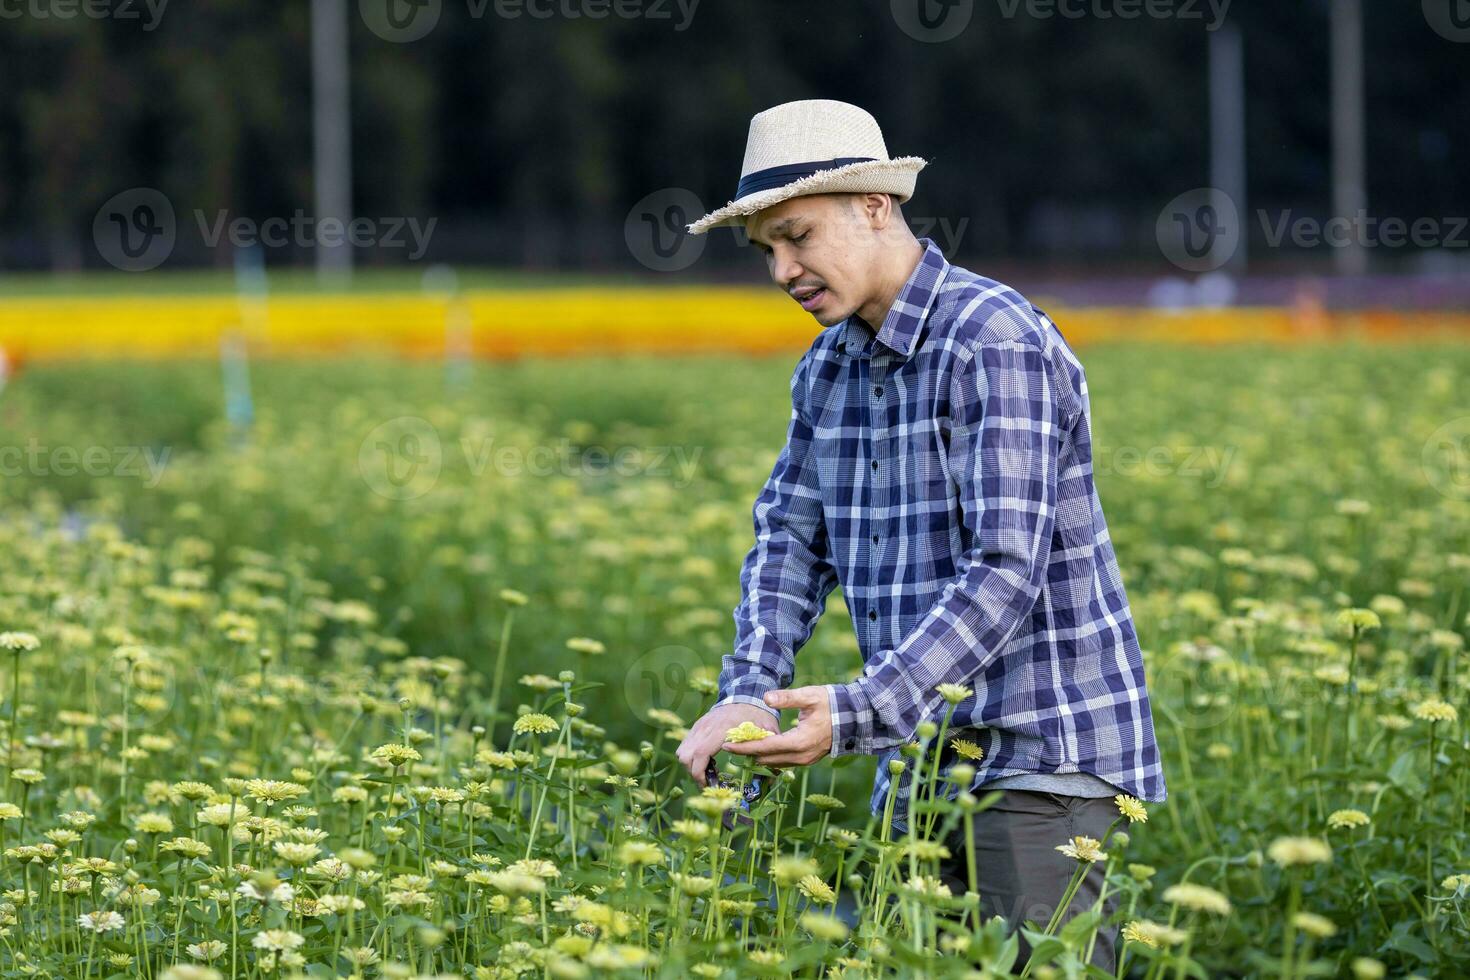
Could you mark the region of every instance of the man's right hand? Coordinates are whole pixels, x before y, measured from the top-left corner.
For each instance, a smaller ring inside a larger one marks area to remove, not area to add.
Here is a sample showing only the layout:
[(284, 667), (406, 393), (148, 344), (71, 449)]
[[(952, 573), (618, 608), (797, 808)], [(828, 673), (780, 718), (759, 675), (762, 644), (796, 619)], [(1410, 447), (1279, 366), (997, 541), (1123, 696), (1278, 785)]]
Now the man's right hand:
[(732, 703), (713, 708), (696, 722), (678, 748), (676, 755), (695, 781), (702, 787), (706, 785), (706, 771), (709, 761), (725, 741), (726, 732), (748, 721), (775, 734), (780, 733), (775, 714), (770, 710), (744, 703)]

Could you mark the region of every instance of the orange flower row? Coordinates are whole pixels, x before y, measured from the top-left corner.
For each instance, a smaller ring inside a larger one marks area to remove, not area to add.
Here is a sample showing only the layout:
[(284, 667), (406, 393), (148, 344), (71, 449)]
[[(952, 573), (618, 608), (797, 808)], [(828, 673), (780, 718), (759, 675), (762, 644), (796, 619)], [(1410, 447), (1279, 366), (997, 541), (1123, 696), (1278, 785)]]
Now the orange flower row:
[[(485, 357), (622, 353), (798, 352), (808, 347), (820, 327), (778, 293), (744, 287), (684, 287), (676, 288), (577, 288), (557, 290), (478, 290), (449, 301), (414, 292), (276, 295), (261, 301), (240, 300), (230, 294), (0, 298), (0, 345), (12, 359), (193, 356), (213, 354), (224, 336), (240, 335), (260, 354), (285, 355), (378, 350), (413, 355), (438, 355), (450, 349)], [(1073, 308), (1044, 304), (1070, 343), (1081, 345), (1110, 342), (1217, 343), (1350, 339), (1367, 340), (1462, 339), (1470, 335), (1470, 314), (1369, 312), (1340, 313), (1284, 308), (1243, 308), (1173, 312), (1143, 308)]]

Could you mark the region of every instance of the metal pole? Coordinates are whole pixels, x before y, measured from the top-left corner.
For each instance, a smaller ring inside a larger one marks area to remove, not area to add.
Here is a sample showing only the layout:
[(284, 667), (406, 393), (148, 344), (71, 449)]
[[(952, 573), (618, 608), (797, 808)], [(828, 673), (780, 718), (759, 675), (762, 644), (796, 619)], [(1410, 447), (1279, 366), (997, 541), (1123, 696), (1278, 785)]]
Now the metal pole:
[(1245, 117), (1245, 90), (1242, 40), (1239, 28), (1232, 24), (1224, 24), (1210, 34), (1208, 53), (1210, 88), (1211, 186), (1235, 205), (1235, 211), (1242, 226), (1238, 236), (1219, 236), (1214, 240), (1217, 250), (1234, 239), (1234, 250), (1229, 256), (1217, 256), (1218, 264), (1237, 273), (1245, 272), (1248, 256), (1248, 225)]
[(1333, 0), (1330, 16), (1333, 208), (1336, 216), (1350, 222), (1346, 241), (1335, 246), (1334, 261), (1338, 275), (1363, 275), (1367, 270), (1367, 255), (1362, 245), (1360, 219), (1366, 210), (1363, 63), (1361, 0)]
[[(314, 183), (317, 239), (315, 251), (318, 276), (325, 281), (340, 282), (351, 277), (352, 251), (345, 234), (351, 218), (352, 171), (349, 104), (348, 15), (345, 0), (312, 0), (311, 11), (314, 155)], [(324, 244), (322, 238), (330, 239), (332, 244)]]

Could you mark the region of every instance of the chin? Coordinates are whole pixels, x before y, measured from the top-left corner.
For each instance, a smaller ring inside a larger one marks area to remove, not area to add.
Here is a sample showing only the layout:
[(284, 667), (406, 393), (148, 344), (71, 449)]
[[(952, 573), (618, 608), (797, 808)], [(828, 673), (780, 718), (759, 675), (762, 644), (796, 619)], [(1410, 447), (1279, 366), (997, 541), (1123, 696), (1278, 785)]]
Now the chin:
[(842, 310), (830, 311), (824, 308), (813, 312), (813, 316), (822, 327), (829, 327), (840, 323), (851, 315), (851, 311), (840, 311)]

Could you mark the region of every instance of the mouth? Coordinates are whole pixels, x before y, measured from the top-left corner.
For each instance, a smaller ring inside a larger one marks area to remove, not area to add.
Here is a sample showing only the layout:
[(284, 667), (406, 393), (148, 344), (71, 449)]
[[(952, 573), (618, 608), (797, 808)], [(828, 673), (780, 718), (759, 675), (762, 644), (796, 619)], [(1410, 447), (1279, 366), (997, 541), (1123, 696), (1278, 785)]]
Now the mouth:
[(820, 307), (826, 296), (826, 287), (803, 287), (792, 291), (791, 295), (806, 311), (810, 312)]

